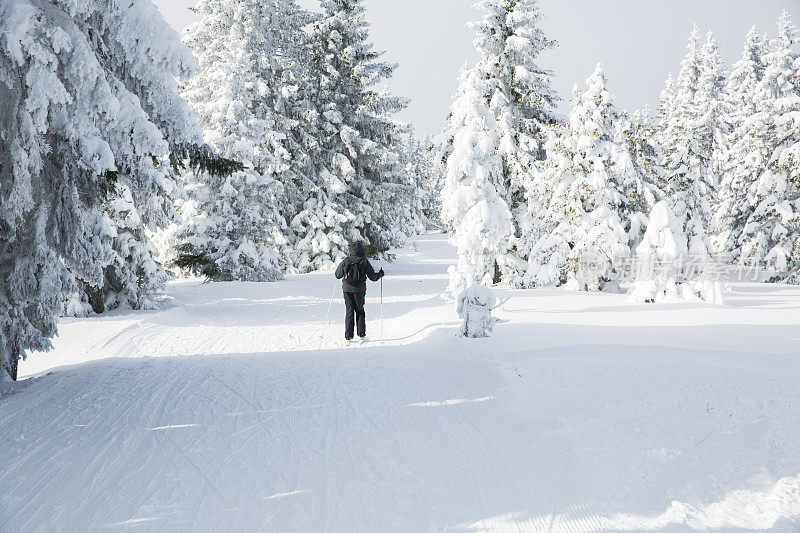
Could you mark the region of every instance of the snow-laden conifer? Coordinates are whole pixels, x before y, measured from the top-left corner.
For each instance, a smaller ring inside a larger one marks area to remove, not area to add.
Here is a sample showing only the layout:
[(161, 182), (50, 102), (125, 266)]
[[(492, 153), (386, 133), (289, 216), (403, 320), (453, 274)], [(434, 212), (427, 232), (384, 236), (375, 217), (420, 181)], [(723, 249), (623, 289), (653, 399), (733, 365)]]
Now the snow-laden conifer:
[[(724, 113), (724, 98), (726, 80), (724, 63), (720, 57), (718, 46), (713, 33), (709, 32), (701, 50), (701, 71), (695, 96), (695, 103), (699, 110), (699, 120), (696, 124), (696, 141), (701, 144), (709, 159), (706, 181), (710, 184), (710, 189), (712, 193), (711, 201), (716, 200), (716, 192), (721, 178), (720, 173), (721, 159), (725, 143), (724, 138), (728, 131), (728, 127)], [(708, 218), (709, 228), (712, 229), (712, 220)]]
[(616, 133), (615, 140), (628, 148), (634, 172), (627, 174), (640, 179), (629, 179), (625, 184), (625, 195), (627, 200), (624, 206), (624, 212), (629, 222), (628, 231), (631, 248), (635, 250), (647, 226), (648, 214), (663, 195), (659, 185), (663, 180), (664, 171), (660, 164), (661, 158), (655, 134), (656, 130), (654, 119), (651, 115), (649, 106), (630, 114), (621, 110), (615, 121)]
[(223, 0), (201, 0), (193, 10), (203, 19), (186, 29), (184, 40), (198, 56), (200, 67), (197, 74), (185, 85), (183, 93), (205, 128), (205, 140), (225, 156), (241, 162), (247, 167), (242, 171), (225, 177), (193, 172), (187, 176), (198, 212), (184, 232), (181, 263), (193, 266), (219, 280), (271, 281), (279, 278), (288, 261), (293, 259), (294, 250), (288, 246), (288, 224), (301, 210), (309, 189), (309, 156), (297, 139), (295, 130), (302, 130), (300, 122), (294, 118), (302, 106), (303, 94), (298, 70), (307, 39), (303, 30), (311, 21), (311, 16), (298, 8), (294, 0), (245, 1)]
[(18, 357), (30, 350), (48, 349), (56, 328), (56, 313), (85, 286), (97, 309), (125, 300), (134, 306), (146, 306), (149, 291), (161, 283), (163, 271), (150, 257), (144, 230), (174, 220), (173, 199), (180, 191), (168, 159), (176, 153), (187, 153), (201, 141), (199, 127), (184, 101), (178, 96), (176, 79), (188, 75), (194, 60), (149, 0), (132, 0), (126, 3), (11, 0), (0, 3), (0, 149), (0, 165), (4, 175), (0, 188), (0, 318), (0, 364), (14, 375)]
[(498, 267), (502, 278), (510, 282), (518, 282), (525, 270), (525, 263), (532, 241), (541, 232), (540, 215), (546, 204), (546, 189), (543, 184), (540, 165), (546, 156), (545, 148), (550, 126), (558, 121), (554, 109), (558, 98), (551, 86), (553, 76), (552, 72), (539, 66), (539, 57), (541, 53), (554, 47), (556, 43), (545, 35), (540, 26), (542, 16), (537, 0), (483, 0), (476, 5), (483, 13), (481, 20), (471, 25), (476, 33), (475, 46), (480, 58), (474, 67), (483, 81), (484, 100), (496, 119), (496, 151), (502, 163), (503, 198), (513, 214), (511, 234), (505, 238), (509, 241), (508, 251), (498, 259)]
[(248, 169), (225, 176), (205, 175), (201, 184), (193, 185), (190, 189), (193, 199), (198, 202), (199, 208), (190, 221), (182, 237), (184, 242), (180, 246), (181, 255), (178, 260), (179, 265), (215, 281), (244, 281), (267, 282), (281, 279), (285, 262), (279, 252), (287, 242), (282, 218), (276, 207), (282, 197), (283, 187), (273, 177)]
[(663, 156), (664, 178), (663, 189), (671, 204), (671, 210), (682, 227), (682, 233), (687, 236), (689, 253), (704, 265), (713, 252), (708, 232), (711, 218), (711, 206), (713, 180), (712, 167), (716, 143), (719, 138), (718, 121), (718, 108), (711, 107), (718, 97), (717, 87), (720, 82), (715, 66), (713, 38), (709, 36), (705, 46), (701, 48), (697, 27), (691, 33), (687, 47), (688, 51), (673, 89), (667, 93), (668, 101), (665, 106), (665, 113), (659, 127), (660, 150)]
[(689, 240), (683, 232), (682, 223), (674, 216), (667, 200), (662, 200), (656, 204), (650, 214), (648, 227), (640, 243), (636, 248), (631, 273), (634, 277), (633, 283), (628, 293), (630, 301), (645, 302), (666, 302), (680, 300), (696, 300), (700, 298), (711, 303), (723, 304), (724, 272), (712, 269), (710, 264), (697, 263), (698, 257), (691, 254)]
[(429, 134), (420, 141), (420, 152), (421, 164), (424, 170), (423, 197), (423, 213), (427, 227), (436, 228), (441, 228), (441, 191), (446, 174), (446, 159), (442, 160), (442, 141)]
[(664, 153), (670, 145), (669, 141), (665, 136), (665, 130), (664, 125), (671, 121), (675, 106), (676, 90), (675, 81), (671, 73), (667, 78), (665, 85), (660, 94), (659, 103), (655, 118), (651, 125), (653, 129), (650, 136), (656, 156), (656, 162), (661, 169), (661, 172), (656, 183), (662, 191), (666, 189), (666, 184), (667, 176), (663, 165), (665, 161)]
[(770, 41), (768, 53), (763, 55), (764, 73), (756, 89), (757, 106), (761, 107), (761, 113), (757, 113), (754, 126), (765, 138), (756, 145), (758, 157), (766, 152), (766, 166), (757, 179), (750, 184), (748, 195), (752, 209), (739, 238), (741, 261), (762, 264), (777, 272), (777, 278), (797, 282), (800, 265), (800, 54), (794, 50), (799, 40), (797, 30), (784, 11), (778, 22), (778, 36)]
[(750, 197), (750, 190), (753, 183), (764, 171), (770, 155), (767, 128), (770, 120), (761, 97), (766, 96), (757, 91), (765, 72), (764, 57), (766, 44), (753, 25), (747, 35), (740, 60), (733, 65), (725, 90), (724, 99), (726, 118), (730, 130), (727, 136), (721, 161), (721, 178), (717, 198), (715, 248), (722, 253), (729, 254), (732, 261), (737, 262), (741, 259), (742, 234), (748, 219), (752, 215), (754, 206)]
[(512, 214), (505, 201), (501, 158), (495, 149), (497, 131), (496, 120), (485, 100), (485, 81), (475, 68), (462, 73), (459, 97), (451, 107), (451, 123), (455, 132), (451, 153), (447, 160), (447, 173), (441, 193), (442, 205), (442, 220), (451, 231), (451, 243), (458, 249), (458, 264), (450, 267), (449, 295), (456, 297), (467, 288), (476, 284), (490, 285), (497, 279), (499, 263), (508, 251), (512, 229)]
[(628, 257), (630, 240), (638, 237), (641, 217), (632, 212), (638, 204), (637, 197), (644, 193), (645, 185), (633, 162), (627, 147), (618, 137), (615, 122), (619, 117), (607, 88), (602, 66), (598, 65), (595, 71), (586, 81), (588, 87), (582, 94), (575, 87), (569, 121), (563, 134), (548, 145), (547, 179), (552, 185), (552, 197), (548, 207), (548, 216), (551, 229), (533, 246), (525, 281), (526, 285), (568, 285), (580, 290), (599, 290), (604, 283), (615, 278), (614, 263)]
[(386, 93), (380, 86), (394, 72), (396, 65), (379, 61), (382, 52), (375, 51), (371, 43), (362, 0), (322, 0), (323, 17), (313, 26), (310, 99), (318, 116), (319, 148), (316, 156), (322, 187), (310, 208), (330, 214), (319, 221), (325, 223), (327, 239), (324, 243), (333, 259), (346, 255), (345, 242), (364, 237), (375, 251), (382, 252), (402, 241), (406, 235), (412, 232), (416, 215), (406, 212), (413, 204), (414, 188), (405, 175), (399, 151), (402, 145), (401, 136), (405, 127), (392, 117), (406, 105), (406, 100)]
[(408, 182), (413, 188), (408, 198), (411, 204), (406, 206), (405, 213), (410, 219), (405, 223), (411, 226), (415, 234), (423, 233), (427, 228), (438, 227), (440, 216), (440, 185), (443, 177), (439, 172), (435, 159), (438, 148), (429, 134), (420, 139), (414, 134), (414, 129), (410, 128), (408, 133), (404, 136), (402, 154), (404, 169)]

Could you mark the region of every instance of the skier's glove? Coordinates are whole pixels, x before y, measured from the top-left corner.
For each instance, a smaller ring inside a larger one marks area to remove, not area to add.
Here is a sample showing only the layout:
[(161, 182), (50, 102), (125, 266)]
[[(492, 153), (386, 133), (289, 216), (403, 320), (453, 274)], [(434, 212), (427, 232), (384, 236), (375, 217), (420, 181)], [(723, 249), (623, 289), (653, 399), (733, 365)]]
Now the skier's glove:
[(382, 267), (379, 272), (380, 277), (384, 277), (385, 275), (385, 273)]

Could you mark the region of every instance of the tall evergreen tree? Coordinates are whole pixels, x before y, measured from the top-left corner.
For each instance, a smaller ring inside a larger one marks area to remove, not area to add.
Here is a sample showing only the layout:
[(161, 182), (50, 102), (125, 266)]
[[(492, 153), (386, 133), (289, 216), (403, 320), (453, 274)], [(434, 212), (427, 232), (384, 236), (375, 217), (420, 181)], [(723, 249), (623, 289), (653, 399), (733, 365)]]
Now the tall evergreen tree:
[(185, 86), (183, 92), (205, 129), (205, 139), (224, 155), (243, 162), (247, 169), (229, 176), (216, 176), (194, 172), (187, 176), (198, 212), (184, 232), (179, 264), (191, 266), (217, 280), (271, 281), (280, 278), (286, 263), (286, 225), (294, 215), (298, 184), (292, 165), (294, 158), (301, 162), (304, 158), (290, 141), (294, 125), (290, 116), (298, 91), (294, 67), (304, 43), (303, 26), (310, 22), (310, 16), (298, 8), (293, 0), (271, 0), (267, 2), (222, 0), (201, 0), (193, 10), (204, 19), (186, 29), (184, 41), (198, 54), (200, 70)]
[[(709, 160), (706, 172), (707, 176), (706, 181), (709, 183), (714, 200), (720, 179), (720, 163), (724, 145), (724, 137), (727, 132), (727, 125), (724, 115), (724, 96), (726, 80), (723, 63), (720, 57), (717, 43), (713, 33), (709, 32), (701, 51), (702, 68), (695, 97), (695, 103), (700, 111), (700, 120), (696, 125), (696, 136), (706, 153)], [(711, 218), (708, 222), (711, 229)]]
[(524, 272), (531, 241), (542, 230), (538, 226), (539, 215), (546, 205), (545, 192), (542, 186), (541, 163), (546, 157), (545, 148), (550, 126), (558, 122), (554, 109), (558, 99), (551, 86), (553, 73), (537, 65), (540, 53), (554, 47), (557, 43), (547, 37), (539, 26), (542, 16), (537, 0), (483, 0), (476, 5), (483, 11), (483, 18), (470, 26), (476, 31), (475, 46), (480, 58), (474, 68), (485, 81), (485, 99), (497, 122), (496, 150), (502, 161), (502, 180), (505, 201), (514, 215), (508, 253), (499, 258), (498, 266), (503, 277), (510, 282), (518, 281)]
[(495, 148), (497, 139), (497, 122), (486, 101), (486, 82), (476, 68), (462, 72), (459, 95), (451, 107), (451, 128), (455, 133), (452, 151), (447, 160), (447, 173), (441, 193), (442, 203), (442, 221), (451, 231), (451, 243), (458, 249), (458, 264), (449, 268), (450, 280), (448, 292), (454, 298), (470, 286), (477, 284), (489, 285), (497, 280), (499, 259), (507, 254), (510, 244), (509, 236), (512, 231), (512, 214), (505, 200), (502, 172), (502, 160)]
[(602, 66), (598, 65), (595, 71), (586, 81), (587, 88), (582, 94), (575, 88), (569, 120), (565, 133), (548, 145), (549, 157), (545, 173), (553, 192), (548, 208), (548, 221), (552, 230), (541, 238), (533, 247), (525, 280), (525, 285), (568, 285), (579, 290), (600, 290), (604, 283), (615, 278), (614, 263), (629, 256), (631, 242), (641, 234), (641, 214), (635, 212), (639, 196), (645, 193), (645, 184), (634, 164), (626, 143), (619, 138), (616, 123), (621, 118), (607, 89)]
[(748, 32), (740, 60), (733, 65), (725, 90), (724, 102), (726, 118), (729, 128), (721, 161), (721, 175), (715, 221), (717, 228), (714, 247), (720, 252), (729, 254), (733, 261), (741, 260), (742, 235), (747, 221), (755, 207), (750, 198), (750, 189), (753, 183), (763, 172), (770, 156), (766, 132), (769, 119), (757, 89), (763, 78), (765, 70), (764, 57), (766, 44), (753, 25)]
[(667, 95), (663, 120), (658, 127), (665, 174), (664, 191), (671, 202), (671, 207), (675, 217), (682, 226), (682, 234), (687, 236), (689, 254), (702, 262), (713, 253), (708, 231), (711, 215), (711, 204), (713, 177), (711, 173), (715, 142), (717, 138), (716, 114), (711, 113), (709, 106), (715, 99), (715, 89), (707, 85), (719, 83), (716, 77), (709, 69), (714, 62), (708, 58), (714, 54), (713, 41), (710, 37), (705, 47), (701, 47), (696, 26), (689, 37), (687, 57), (683, 60), (680, 72), (674, 87), (674, 96)]
[(409, 128), (408, 132), (403, 138), (403, 148), (401, 152), (403, 158), (404, 172), (409, 183), (412, 187), (411, 194), (408, 198), (412, 203), (404, 209), (405, 216), (411, 217), (404, 223), (413, 229), (414, 233), (422, 233), (429, 227), (437, 227), (440, 216), (440, 200), (439, 196), (441, 177), (436, 167), (435, 158), (437, 148), (428, 134), (420, 140), (415, 134), (413, 128)]
[(214, 279), (231, 280), (271, 281), (279, 278), (287, 263), (292, 264), (294, 252), (287, 237), (288, 225), (301, 209), (311, 181), (308, 152), (301, 136), (301, 121), (295, 117), (303, 112), (303, 95), (299, 71), (307, 41), (304, 29), (312, 20), (312, 16), (298, 7), (294, 0), (245, 1), (223, 0), (201, 0), (193, 10), (204, 19), (186, 29), (185, 41), (197, 54), (200, 64), (199, 72), (185, 85), (184, 94), (204, 126), (206, 140), (225, 156), (243, 162), (247, 169), (229, 176), (215, 176), (204, 173), (189, 174), (193, 195), (199, 211), (185, 231), (180, 263), (196, 266)]
[(616, 121), (617, 132), (616, 137), (617, 141), (627, 146), (636, 174), (641, 176), (641, 182), (637, 182), (635, 186), (628, 189), (629, 200), (626, 204), (626, 211), (631, 220), (631, 228), (629, 232), (631, 239), (631, 247), (635, 248), (642, 233), (645, 229), (647, 224), (647, 213), (664, 197), (659, 184), (664, 182), (664, 170), (661, 164), (661, 156), (656, 138), (656, 124), (648, 105), (643, 108), (631, 114), (621, 111)]
[(671, 74), (669, 74), (665, 83), (665, 86), (660, 95), (659, 104), (656, 117), (658, 122), (666, 122), (671, 115), (674, 109), (676, 92), (675, 81)]
[(762, 264), (777, 271), (777, 278), (796, 282), (800, 281), (800, 55), (794, 50), (799, 40), (796, 28), (785, 11), (778, 21), (778, 37), (769, 43), (768, 52), (763, 57), (764, 73), (756, 88), (756, 105), (762, 109), (753, 121), (762, 137), (755, 145), (758, 157), (766, 153), (766, 164), (763, 170), (747, 189), (752, 211), (739, 236), (740, 260)]
[(671, 122), (675, 106), (676, 92), (675, 81), (671, 73), (669, 74), (665, 83), (665, 87), (660, 94), (659, 103), (655, 119), (651, 125), (652, 129), (651, 136), (652, 143), (656, 156), (656, 162), (662, 170), (656, 183), (662, 191), (666, 189), (667, 178), (666, 171), (663, 166), (665, 160), (664, 153), (668, 148), (670, 144), (669, 139), (665, 138), (665, 125)]
[[(0, 366), (14, 377), (18, 359), (30, 350), (47, 350), (56, 331), (56, 317), (67, 295), (80, 291), (79, 283), (88, 287), (98, 308), (110, 295), (115, 302), (124, 297), (134, 305), (145, 305), (149, 289), (160, 283), (161, 267), (151, 261), (144, 229), (148, 226), (157, 226), (174, 217), (172, 200), (180, 188), (169, 160), (176, 161), (176, 154), (190, 154), (201, 143), (200, 128), (177, 91), (176, 78), (185, 77), (193, 67), (193, 59), (149, 0), (134, 0), (125, 3), (52, 1), (46, 5), (28, 0), (0, 3), (0, 128), (0, 281)], [(142, 40), (144, 33), (157, 37)]]
[(426, 172), (425, 177), (424, 192), (425, 196), (423, 213), (429, 227), (441, 228), (441, 207), (442, 201), (440, 192), (444, 183), (446, 172), (446, 158), (443, 159), (441, 139), (429, 134), (424, 137), (421, 142), (422, 155)]
[[(454, 98), (454, 111), (465, 102), (474, 107), (471, 101), (475, 90), (480, 90), (483, 106), (493, 114), (496, 131), (491, 148), (501, 165), (494, 188), (512, 214), (509, 234), (496, 236), (502, 242), (494, 245), (490, 279), (495, 282), (503, 279), (517, 283), (524, 272), (531, 241), (538, 232), (541, 212), (545, 203), (540, 165), (545, 158), (544, 146), (551, 126), (557, 121), (554, 109), (557, 97), (551, 87), (552, 73), (537, 64), (539, 53), (555, 46), (555, 42), (546, 37), (539, 26), (541, 15), (537, 0), (483, 0), (475, 5), (484, 12), (481, 20), (470, 25), (476, 32), (475, 47), (479, 55), (479, 61), (462, 76), (459, 88)], [(464, 127), (474, 129), (473, 135), (483, 130), (485, 120), (477, 124), (463, 123), (464, 114), (459, 110), (450, 114), (446, 130), (447, 144), (444, 157), (454, 157), (456, 139)], [(464, 230), (448, 228), (457, 233)], [(486, 150), (481, 150), (481, 159)]]
[(314, 26), (312, 49), (312, 72), (311, 101), (318, 114), (319, 144), (317, 162), (324, 187), (318, 202), (323, 205), (333, 199), (335, 203), (328, 221), (337, 228), (329, 242), (337, 248), (332, 255), (343, 256), (346, 240), (365, 238), (375, 251), (382, 252), (402, 241), (404, 235), (414, 230), (407, 224), (411, 218), (404, 211), (415, 191), (403, 171), (402, 159), (398, 152), (402, 145), (403, 126), (391, 117), (407, 105), (406, 100), (383, 93), (377, 86), (391, 76), (397, 66), (379, 61), (382, 52), (376, 52), (369, 40), (368, 25), (364, 16), (363, 0), (322, 0), (323, 18)]

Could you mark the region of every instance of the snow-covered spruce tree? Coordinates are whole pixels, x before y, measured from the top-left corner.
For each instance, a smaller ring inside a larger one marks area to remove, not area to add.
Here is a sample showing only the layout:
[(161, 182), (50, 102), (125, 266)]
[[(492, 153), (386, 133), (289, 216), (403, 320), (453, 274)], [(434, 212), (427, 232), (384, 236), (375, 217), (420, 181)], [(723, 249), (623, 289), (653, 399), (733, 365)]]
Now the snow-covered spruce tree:
[(800, 39), (796, 28), (784, 11), (778, 22), (778, 37), (769, 43), (769, 51), (763, 57), (765, 71), (756, 88), (756, 104), (761, 110), (752, 121), (764, 137), (763, 145), (756, 143), (759, 155), (767, 153), (766, 166), (757, 179), (750, 184), (748, 195), (752, 209), (739, 238), (740, 260), (748, 263), (753, 261), (777, 272), (776, 278), (796, 283), (800, 280), (800, 55), (794, 49)]
[(441, 197), (440, 193), (443, 185), (446, 172), (446, 158), (442, 161), (442, 146), (432, 135), (428, 134), (419, 142), (420, 155), (419, 156), (423, 182), (422, 184), (423, 214), (427, 228), (441, 228)]
[[(110, 4), (93, 1), (75, 5), (71, 2), (53, 1), (53, 10), (46, 10), (60, 24), (63, 16), (72, 20), (84, 35), (117, 101), (116, 136), (109, 135), (104, 138), (114, 154), (116, 168), (110, 171), (103, 210), (112, 228), (113, 235), (110, 260), (103, 268), (101, 283), (76, 276), (77, 294), (70, 290), (65, 299), (84, 302), (82, 306), (67, 306), (63, 311), (72, 314), (90, 306), (98, 313), (124, 304), (134, 308), (151, 308), (167, 276), (162, 265), (153, 259), (154, 249), (149, 235), (179, 220), (173, 201), (182, 194), (175, 167), (190, 158), (194, 163), (209, 168), (218, 160), (201, 146), (201, 131), (194, 117), (176, 91), (176, 78), (185, 78), (194, 66), (194, 58), (180, 43), (177, 36), (149, 1), (137, 1), (127, 5)], [(142, 33), (159, 35), (157, 39), (141, 40)]]
[[(115, 225), (115, 237), (113, 243), (113, 261), (104, 269), (105, 279), (102, 294), (102, 308), (98, 310), (97, 303), (100, 299), (90, 297), (89, 301), (96, 312), (127, 305), (134, 309), (154, 309), (157, 305), (157, 296), (171, 276), (153, 257), (156, 253), (149, 239), (148, 228), (155, 229), (177, 221), (177, 216), (170, 205), (163, 204), (164, 209), (156, 212), (157, 218), (144, 219), (141, 211), (137, 207), (137, 203), (133, 196), (134, 187), (119, 180), (106, 203), (106, 211)], [(79, 281), (85, 292), (92, 294), (93, 289), (80, 279)], [(178, 186), (172, 185), (170, 193), (174, 193)]]
[(362, 0), (322, 0), (323, 16), (314, 26), (312, 39), (311, 82), (311, 102), (318, 113), (319, 151), (316, 160), (330, 196), (318, 199), (322, 209), (330, 200), (334, 202), (329, 222), (336, 225), (336, 230), (327, 232), (334, 258), (344, 256), (346, 240), (362, 238), (368, 242), (373, 253), (383, 253), (391, 247), (400, 244), (414, 228), (408, 223), (415, 218), (407, 213), (408, 201), (415, 193), (404, 171), (400, 153), (404, 126), (391, 117), (406, 105), (406, 100), (388, 95), (376, 87), (393, 74), (396, 65), (380, 62), (381, 52), (374, 51), (371, 43)]
[(160, 225), (174, 216), (172, 198), (179, 188), (167, 156), (190, 153), (200, 140), (200, 129), (178, 93), (175, 79), (188, 73), (194, 61), (149, 0), (135, 0), (125, 3), (14, 0), (0, 3), (0, 162), (0, 277), (0, 365), (13, 377), (18, 359), (28, 351), (48, 349), (56, 328), (56, 314), (82, 287), (91, 294), (95, 308), (125, 300), (134, 306), (147, 306), (148, 293), (163, 280), (161, 267), (151, 261), (144, 229)]
[(630, 251), (630, 241), (638, 238), (640, 231), (638, 225), (643, 216), (634, 212), (645, 189), (644, 181), (634, 165), (626, 143), (618, 139), (615, 122), (619, 117), (607, 88), (602, 66), (598, 65), (595, 71), (586, 81), (588, 88), (582, 94), (575, 88), (569, 120), (565, 133), (548, 145), (547, 179), (552, 183), (553, 194), (548, 209), (548, 218), (553, 229), (533, 246), (525, 281), (527, 285), (567, 285), (578, 290), (600, 290), (606, 282), (616, 279), (615, 262), (627, 258)]
[(709, 32), (701, 50), (702, 68), (694, 101), (701, 111), (698, 134), (704, 145), (705, 151), (710, 154), (710, 160), (707, 172), (707, 181), (711, 184), (712, 201), (716, 199), (716, 190), (720, 181), (720, 170), (721, 158), (725, 144), (724, 137), (728, 130), (728, 126), (724, 114), (724, 101), (726, 80), (724, 64), (720, 57), (717, 43), (713, 33)]
[(674, 87), (674, 95), (661, 124), (658, 137), (661, 143), (665, 180), (663, 186), (666, 197), (670, 199), (672, 212), (682, 226), (682, 233), (687, 236), (689, 255), (700, 264), (706, 264), (713, 251), (708, 232), (711, 219), (711, 205), (714, 178), (712, 172), (714, 155), (720, 133), (719, 126), (720, 119), (716, 102), (719, 97), (718, 88), (720, 81), (713, 56), (716, 52), (711, 35), (704, 48), (700, 46), (697, 28), (693, 28), (689, 39), (687, 56), (682, 63), (681, 70)]
[(665, 83), (665, 86), (660, 95), (658, 108), (656, 116), (656, 121), (662, 123), (669, 120), (674, 109), (676, 93), (675, 81), (671, 74), (669, 74)]
[(662, 191), (666, 190), (667, 177), (663, 165), (665, 160), (664, 153), (672, 143), (665, 136), (665, 130), (664, 125), (671, 121), (675, 105), (676, 93), (675, 81), (671, 74), (669, 74), (665, 83), (665, 87), (661, 92), (657, 112), (654, 120), (651, 125), (652, 129), (650, 137), (653, 145), (656, 157), (656, 162), (661, 169), (661, 172), (656, 182), (658, 186)]
[(545, 143), (549, 134), (549, 127), (558, 121), (554, 109), (558, 98), (551, 86), (553, 74), (538, 65), (538, 57), (542, 52), (554, 47), (556, 43), (545, 36), (539, 25), (542, 15), (536, 0), (482, 0), (475, 6), (483, 12), (482, 20), (470, 25), (476, 31), (475, 46), (480, 58), (473, 68), (483, 80), (484, 98), (496, 121), (495, 151), (501, 159), (503, 196), (513, 215), (511, 234), (503, 238), (509, 241), (508, 251), (497, 258), (500, 278), (520, 285), (532, 241), (541, 232), (540, 215), (546, 203), (546, 191), (543, 186), (540, 165), (545, 158)]
[(319, 172), (316, 176), (317, 182), (303, 204), (303, 208), (292, 220), (290, 226), (294, 240), (292, 246), (295, 252), (293, 260), (294, 269), (300, 272), (307, 272), (322, 269), (329, 269), (339, 260), (343, 259), (348, 253), (348, 242), (361, 239), (361, 231), (363, 227), (363, 219), (346, 206), (357, 207), (348, 196), (347, 187), (342, 177), (349, 174), (348, 167), (339, 167), (341, 175), (337, 175), (336, 170), (327, 168), (322, 160), (322, 153), (320, 149), (317, 168)]
[[(184, 242), (178, 247), (181, 253), (176, 261), (177, 265), (215, 281), (243, 281), (266, 282), (281, 279), (284, 263), (279, 251), (286, 242), (283, 230), (285, 226), (277, 208), (283, 189), (275, 179), (258, 171), (248, 169), (225, 176), (203, 175), (201, 184), (189, 186), (189, 191), (199, 207), (180, 237)], [(194, 173), (186, 177), (195, 182)]]
[(400, 206), (395, 206), (395, 223), (398, 228), (402, 228), (397, 238), (400, 243), (409, 235), (414, 235), (424, 233), (427, 225), (424, 213), (426, 203), (429, 168), (427, 158), (422, 144), (416, 136), (413, 126), (407, 125), (399, 138), (400, 145), (399, 152), (401, 173), (398, 183), (385, 185), (391, 189), (395, 189), (391, 194), (399, 201), (404, 203)]
[(639, 176), (641, 180), (635, 180), (626, 185), (626, 195), (628, 200), (625, 204), (625, 212), (630, 222), (628, 231), (631, 249), (635, 249), (647, 227), (648, 214), (654, 206), (664, 196), (658, 184), (663, 182), (664, 171), (660, 164), (661, 159), (655, 135), (656, 127), (648, 106), (631, 114), (621, 110), (615, 121), (616, 131), (615, 140), (627, 147), (634, 170), (631, 176)]
[(414, 233), (423, 233), (428, 227), (437, 227), (438, 223), (440, 210), (439, 206), (440, 198), (438, 184), (440, 180), (435, 164), (435, 155), (436, 148), (429, 135), (420, 140), (415, 136), (413, 128), (409, 128), (408, 132), (403, 138), (403, 148), (401, 152), (403, 162), (404, 172), (411, 187), (410, 193), (407, 197), (410, 203), (404, 210), (405, 216), (410, 218), (405, 223), (412, 228)]
[[(437, 190), (440, 196), (439, 201), (440, 207), (445, 201), (442, 192), (446, 181), (448, 172), (447, 167), (448, 161), (454, 150), (455, 138), (464, 124), (454, 119), (454, 113), (457, 109), (455, 105), (451, 104), (446, 117), (434, 158), (434, 162), (439, 172), (441, 182)], [(467, 83), (466, 78), (469, 72), (469, 65), (465, 62), (460, 71), (458, 81), (456, 88), (453, 92), (451, 99), (453, 103), (457, 102), (464, 97), (464, 93), (467, 89)], [(440, 220), (444, 232), (451, 235), (455, 232), (455, 228), (450, 226), (449, 222), (443, 219), (442, 212), (440, 208)]]
[(188, 175), (198, 212), (184, 232), (179, 263), (200, 271), (217, 280), (273, 281), (279, 278), (293, 252), (286, 237), (288, 223), (301, 211), (310, 187), (310, 158), (304, 144), (298, 141), (303, 132), (297, 115), (302, 113), (302, 93), (298, 64), (305, 59), (302, 54), (307, 48), (307, 37), (303, 30), (312, 20), (310, 14), (298, 8), (294, 0), (246, 1), (222, 0), (200, 0), (194, 10), (203, 20), (187, 28), (184, 40), (199, 58), (200, 70), (185, 86), (183, 92), (205, 129), (205, 139), (223, 155), (242, 162), (247, 168), (230, 176), (213, 176), (203, 173)]
[(329, 139), (334, 130), (329, 123), (330, 113), (326, 116), (318, 106), (319, 82), (324, 64), (320, 54), (321, 48), (315, 38), (309, 42), (310, 60), (303, 65), (303, 106), (295, 136), (300, 144), (307, 147), (308, 165), (306, 193), (300, 210), (290, 221), (291, 246), (294, 253), (291, 262), (295, 271), (304, 272), (330, 268), (347, 255), (350, 241), (362, 239), (363, 221), (363, 212), (352, 212), (350, 208), (364, 208), (362, 203), (353, 201), (353, 196), (349, 194), (346, 179), (352, 177), (350, 162), (343, 157), (332, 156), (328, 151)]
[(452, 232), (450, 242), (458, 249), (458, 264), (449, 268), (450, 280), (447, 293), (455, 298), (470, 286), (477, 284), (489, 285), (497, 280), (499, 259), (507, 254), (513, 227), (511, 211), (505, 201), (501, 158), (495, 149), (497, 126), (496, 120), (485, 99), (485, 81), (478, 70), (472, 69), (462, 73), (459, 97), (451, 106), (451, 123), (455, 132), (453, 150), (447, 161), (447, 173), (441, 193), (442, 202), (441, 211), (442, 221)]
[(733, 65), (725, 90), (724, 99), (724, 110), (729, 130), (720, 160), (721, 176), (717, 197), (718, 202), (715, 212), (716, 233), (714, 237), (716, 251), (729, 255), (732, 261), (737, 262), (741, 259), (742, 233), (748, 219), (752, 214), (754, 206), (750, 198), (751, 186), (764, 171), (771, 155), (767, 134), (767, 127), (771, 118), (759, 98), (767, 96), (757, 91), (765, 72), (764, 57), (766, 44), (753, 25), (748, 32), (740, 60)]

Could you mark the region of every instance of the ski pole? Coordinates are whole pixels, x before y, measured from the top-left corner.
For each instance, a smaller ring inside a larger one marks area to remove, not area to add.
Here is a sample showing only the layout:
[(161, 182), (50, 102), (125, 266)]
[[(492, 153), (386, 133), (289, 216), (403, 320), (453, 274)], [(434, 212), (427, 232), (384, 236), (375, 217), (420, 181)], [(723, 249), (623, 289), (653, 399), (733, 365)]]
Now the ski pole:
[(322, 345), (324, 341), (324, 337), (328, 327), (329, 321), (330, 312), (332, 307), (337, 286), (338, 285), (335, 280), (333, 283), (333, 288), (330, 296), (328, 309), (326, 314), (325, 323), (323, 327), (320, 339), (318, 350), (322, 350)]
[(385, 341), (384, 333), (383, 318), (383, 277), (381, 277), (380, 282), (380, 305), (381, 313), (380, 317), (381, 325), (381, 342)]

